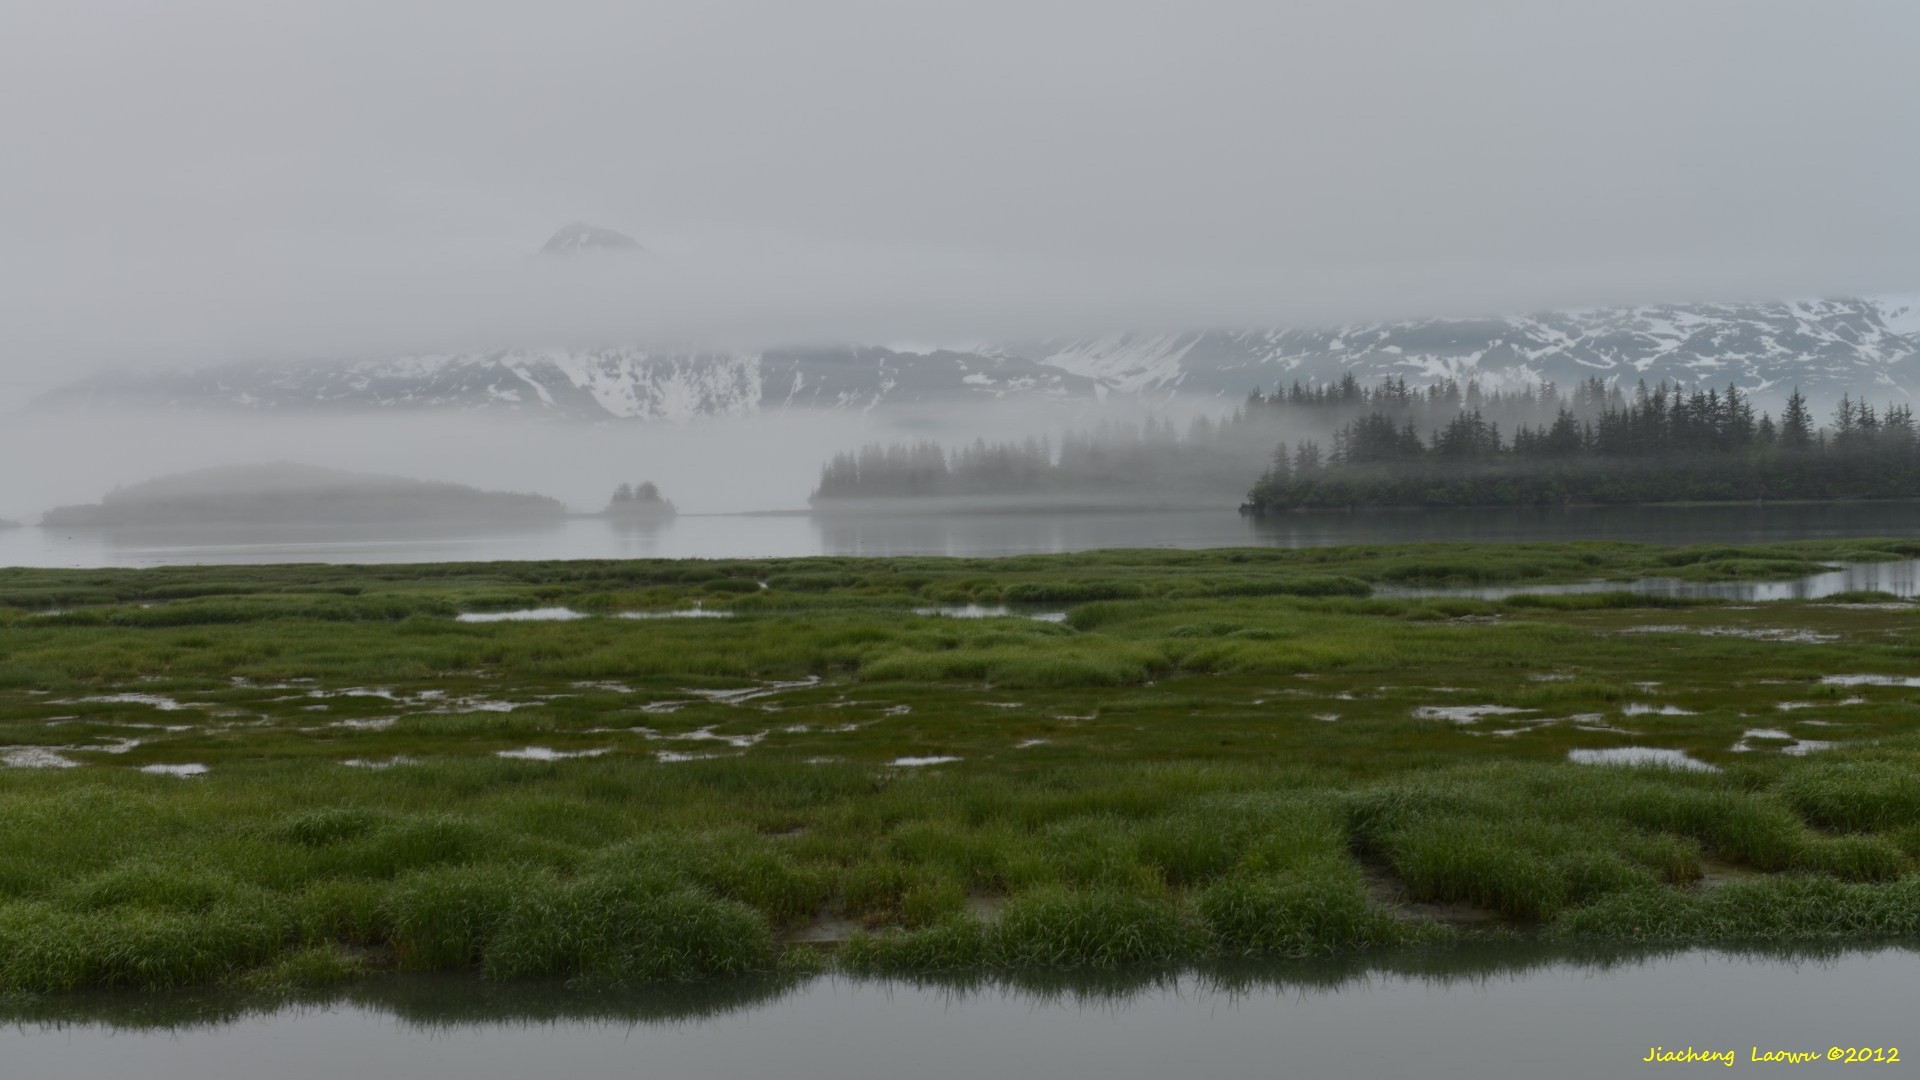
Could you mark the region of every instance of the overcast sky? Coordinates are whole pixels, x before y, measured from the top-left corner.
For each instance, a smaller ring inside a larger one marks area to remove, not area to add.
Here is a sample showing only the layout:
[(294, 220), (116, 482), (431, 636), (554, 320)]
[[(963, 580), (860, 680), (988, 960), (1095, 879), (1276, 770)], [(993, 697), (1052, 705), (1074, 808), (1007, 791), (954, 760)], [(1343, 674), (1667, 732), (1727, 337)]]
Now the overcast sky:
[[(775, 338), (952, 339), (1101, 328), (1486, 311), (1625, 301), (1920, 289), (1920, 3), (1832, 0), (1518, 0), (1514, 2), (911, 0), (617, 0), (167, 0), (0, 0), (0, 380), (40, 384), (94, 365), (611, 337), (737, 342)], [(644, 264), (611, 274), (539, 267), (527, 258), (556, 227), (577, 218), (628, 231), (653, 250)]]

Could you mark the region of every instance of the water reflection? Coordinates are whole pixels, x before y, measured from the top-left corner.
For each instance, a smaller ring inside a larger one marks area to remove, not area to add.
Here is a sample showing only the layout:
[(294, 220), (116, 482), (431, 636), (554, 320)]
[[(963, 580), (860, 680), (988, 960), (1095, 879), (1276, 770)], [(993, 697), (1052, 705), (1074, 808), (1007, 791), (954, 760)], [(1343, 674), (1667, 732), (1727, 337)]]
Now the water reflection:
[(103, 996), (6, 1002), (4, 1009), (18, 1026), (5, 1047), (8, 1070), (37, 1077), (123, 1075), (163, 1078), (390, 1076), (470, 1080), (552, 1074), (573, 1077), (958, 1077), (1038, 1075), (1126, 1080), (1160, 1076), (1615, 1077), (1635, 1071), (1652, 1046), (1764, 1047), (1898, 1044), (1911, 1020), (1904, 992), (1920, 975), (1920, 954), (1908, 947), (1742, 952), (1574, 950), (1514, 944), (1330, 961), (1222, 964), (1198, 970), (895, 981), (738, 982), (649, 990), (492, 987), (466, 979), (385, 979), (325, 997), (264, 1004), (226, 995), (148, 999)]
[(277, 529), (57, 530), (26, 528), (0, 530), (0, 566), (139, 566), (196, 563), (326, 562), (349, 563), (614, 558), (743, 558), (824, 555), (937, 555), (981, 557), (1118, 548), (1303, 547), (1394, 542), (1619, 540), (1668, 543), (1749, 543), (1865, 536), (1912, 536), (1920, 532), (1920, 502), (1799, 506), (1614, 507), (1330, 512), (1299, 513), (1261, 519), (1243, 517), (1232, 509), (1035, 511), (1000, 513), (772, 514), (688, 515), (653, 522), (581, 517), (519, 527)]
[[(1845, 564), (1834, 570), (1782, 581), (1691, 581), (1669, 578), (1649, 578), (1626, 582), (1594, 582), (1552, 585), (1410, 587), (1376, 587), (1375, 595), (1393, 597), (1457, 597), (1498, 600), (1522, 594), (1553, 595), (1623, 592), (1645, 595), (1755, 603), (1789, 600), (1814, 600), (1859, 592), (1875, 592), (1908, 599), (1920, 597), (1920, 559)], [(1702, 632), (1685, 628), (1676, 628), (1678, 632)], [(1720, 632), (1740, 636), (1734, 630)]]
[(635, 1024), (668, 1024), (719, 1019), (799, 997), (837, 995), (851, 988), (882, 991), (925, 990), (952, 1004), (978, 998), (1008, 999), (1034, 1005), (1117, 1008), (1172, 992), (1194, 995), (1337, 995), (1393, 982), (1413, 982), (1434, 990), (1479, 987), (1534, 978), (1662, 968), (1703, 959), (1789, 971), (1806, 966), (1833, 967), (1889, 958), (1920, 973), (1920, 941), (1843, 945), (1816, 942), (1782, 945), (1748, 944), (1716, 949), (1509, 941), (1330, 957), (1278, 960), (1238, 959), (1180, 968), (1144, 967), (1116, 970), (1063, 969), (873, 978), (838, 975), (751, 978), (631, 987), (546, 983), (497, 984), (466, 975), (436, 974), (376, 977), (336, 990), (267, 997), (228, 989), (143, 995), (115, 992), (0, 998), (0, 1023), (46, 1027), (95, 1026), (124, 1030), (213, 1030), (246, 1018), (299, 1014), (308, 1009), (349, 1007), (390, 1016), (410, 1025), (433, 1028), (537, 1022), (614, 1021)]
[(1595, 540), (1682, 544), (1715, 543), (1757, 544), (1792, 540), (1911, 536), (1920, 530), (1920, 500), (1809, 504), (1752, 504), (1359, 510), (1284, 514), (1256, 520), (1252, 526), (1267, 542), (1296, 547), (1375, 542), (1460, 541), (1562, 541)]

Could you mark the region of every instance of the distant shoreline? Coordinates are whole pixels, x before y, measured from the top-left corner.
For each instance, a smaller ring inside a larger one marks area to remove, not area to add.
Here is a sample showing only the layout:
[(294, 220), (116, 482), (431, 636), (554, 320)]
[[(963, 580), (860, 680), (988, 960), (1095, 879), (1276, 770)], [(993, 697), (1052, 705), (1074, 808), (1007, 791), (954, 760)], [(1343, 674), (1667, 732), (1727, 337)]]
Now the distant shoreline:
[(990, 515), (1000, 514), (1069, 513), (1232, 512), (1237, 497), (1216, 493), (1187, 497), (1128, 498), (1107, 496), (1075, 496), (1069, 493), (1051, 494), (995, 495), (922, 495), (816, 500), (804, 514), (825, 517), (845, 517), (923, 514)]
[(1418, 513), (1436, 511), (1489, 510), (1561, 510), (1679, 508), (1789, 508), (1799, 506), (1863, 505), (1893, 505), (1910, 504), (1920, 507), (1920, 497), (1836, 497), (1824, 498), (1714, 500), (1686, 500), (1631, 502), (1566, 501), (1560, 502), (1501, 502), (1458, 504), (1392, 503), (1358, 503), (1342, 506), (1265, 507), (1242, 502), (1238, 512), (1251, 517), (1372, 512)]

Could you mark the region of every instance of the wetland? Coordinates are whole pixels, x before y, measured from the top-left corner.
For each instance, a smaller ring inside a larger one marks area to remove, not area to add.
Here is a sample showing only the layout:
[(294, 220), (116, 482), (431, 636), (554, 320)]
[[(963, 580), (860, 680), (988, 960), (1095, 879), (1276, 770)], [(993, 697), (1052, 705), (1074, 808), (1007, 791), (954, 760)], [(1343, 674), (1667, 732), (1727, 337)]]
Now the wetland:
[[(1616, 589), (1471, 596), (1470, 589), (1601, 582), (1782, 580), (1913, 560), (1914, 541), (1849, 540), (1684, 548), (1608, 543), (1105, 552), (998, 559), (856, 558), (0, 571), (0, 993), (34, 998), (96, 991), (306, 993), (396, 974), (450, 974), (484, 986), (563, 980), (584, 988), (812, 976), (904, 977), (1179, 967), (1234, 959), (1336, 958), (1509, 940), (1569, 946), (1872, 943), (1920, 934), (1920, 784), (1913, 604), (1881, 591), (1754, 603)], [(581, 617), (462, 622), (461, 615), (552, 610)], [(698, 610), (728, 618), (606, 618)]]

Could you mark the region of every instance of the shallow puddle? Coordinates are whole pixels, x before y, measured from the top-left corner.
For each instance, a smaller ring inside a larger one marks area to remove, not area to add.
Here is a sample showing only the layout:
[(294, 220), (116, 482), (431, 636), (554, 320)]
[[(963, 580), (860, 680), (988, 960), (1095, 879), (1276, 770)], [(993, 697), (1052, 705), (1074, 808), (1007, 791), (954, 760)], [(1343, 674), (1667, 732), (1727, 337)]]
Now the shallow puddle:
[(959, 762), (962, 758), (955, 756), (936, 755), (938, 756), (911, 756), (898, 758), (888, 763), (892, 767), (920, 767)]
[(1624, 716), (1634, 716), (1652, 715), (1661, 716), (1691, 716), (1698, 715), (1696, 712), (1673, 705), (1655, 705), (1644, 703), (1626, 703), (1621, 710)]
[(923, 607), (913, 609), (914, 615), (959, 618), (977, 618), (1022, 617), (1038, 621), (1053, 623), (1065, 622), (1068, 613), (1063, 611), (1029, 612), (1017, 610), (1004, 605), (965, 604)]
[(1668, 625), (1645, 625), (1626, 629), (1625, 633), (1660, 633), (1687, 634), (1710, 637), (1730, 637), (1756, 641), (1810, 644), (1822, 644), (1838, 641), (1841, 635), (1804, 629)]
[(122, 704), (134, 704), (147, 706), (162, 711), (176, 711), (189, 707), (170, 697), (159, 695), (136, 693), (120, 693), (77, 698), (65, 703)]
[[(822, 680), (817, 676), (811, 676), (801, 680), (773, 681), (750, 687), (724, 690), (686, 689), (678, 691), (717, 704), (736, 705), (770, 696), (790, 690), (806, 688), (816, 685)], [(656, 711), (653, 706), (648, 706), (646, 711)]]
[(538, 608), (495, 612), (470, 612), (457, 615), (456, 621), (464, 623), (486, 623), (532, 621), (569, 621), (588, 618), (587, 614), (563, 607)]
[[(765, 738), (766, 732), (746, 734), (720, 734), (710, 726), (687, 732), (667, 734), (648, 727), (636, 726), (626, 730), (650, 740), (695, 741), (716, 741), (737, 749), (752, 748)], [(782, 730), (801, 732), (809, 730), (806, 725), (794, 725)]]
[(1794, 711), (1813, 708), (1848, 706), (1867, 703), (1867, 699), (1855, 696), (1833, 701), (1793, 701), (1777, 703), (1776, 708), (1780, 711)]
[(1472, 705), (1468, 706), (1420, 706), (1413, 710), (1414, 718), (1425, 720), (1442, 720), (1461, 725), (1475, 722), (1486, 717), (1510, 715), (1531, 712), (1536, 710), (1495, 705)]
[(195, 763), (185, 764), (152, 764), (140, 767), (140, 772), (151, 775), (163, 775), (184, 778), (203, 776), (210, 771), (207, 765)]
[(1717, 772), (1717, 766), (1693, 758), (1682, 751), (1664, 748), (1640, 747), (1619, 747), (1599, 749), (1573, 749), (1568, 752), (1568, 760), (1574, 763), (1596, 765), (1655, 766), (1695, 771)]
[(611, 752), (611, 748), (599, 748), (576, 751), (562, 751), (540, 746), (529, 746), (522, 749), (498, 751), (495, 756), (507, 759), (549, 762), (571, 759), (597, 757)]
[(0, 754), (0, 765), (16, 768), (77, 768), (80, 764), (50, 749), (38, 747), (24, 747), (15, 749), (10, 749)]
[(1821, 740), (1804, 740), (1778, 729), (1755, 728), (1745, 730), (1740, 740), (1731, 747), (1732, 752), (1749, 752), (1763, 750), (1772, 750), (1791, 756), (1804, 756), (1811, 753), (1832, 748), (1837, 743)]
[(1822, 684), (1844, 686), (1876, 686), (1914, 688), (1920, 687), (1920, 677), (1862, 674), (1858, 675), (1835, 675), (1825, 676), (1820, 680)]

